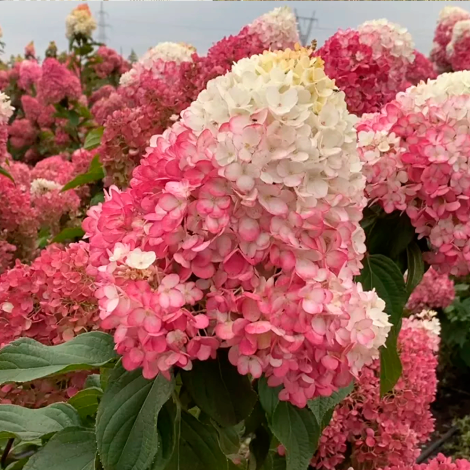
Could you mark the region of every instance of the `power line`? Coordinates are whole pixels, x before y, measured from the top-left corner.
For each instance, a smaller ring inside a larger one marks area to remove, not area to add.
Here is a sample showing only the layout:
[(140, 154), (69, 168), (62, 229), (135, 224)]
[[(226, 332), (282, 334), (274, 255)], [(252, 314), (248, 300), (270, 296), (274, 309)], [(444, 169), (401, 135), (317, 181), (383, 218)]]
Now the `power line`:
[(296, 9), (295, 11), (296, 19), (298, 24), (300, 40), (302, 45), (307, 45), (311, 34), (312, 28), (314, 24), (318, 23), (318, 19), (315, 16), (315, 11), (313, 12), (311, 17), (307, 17), (299, 16)]
[(101, 3), (99, 12), (98, 33), (98, 42), (105, 44), (107, 43), (107, 39), (106, 30), (107, 27), (110, 27), (110, 25), (106, 23), (106, 16), (108, 16), (107, 12), (104, 11), (103, 3)]

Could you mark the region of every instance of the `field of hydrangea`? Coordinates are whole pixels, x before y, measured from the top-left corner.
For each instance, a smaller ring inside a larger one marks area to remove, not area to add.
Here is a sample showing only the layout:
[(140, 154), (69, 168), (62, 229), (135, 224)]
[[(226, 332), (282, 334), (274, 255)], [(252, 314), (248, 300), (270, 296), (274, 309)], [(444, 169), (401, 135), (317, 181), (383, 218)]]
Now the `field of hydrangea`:
[(285, 5), (255, 19), (236, 35), (222, 38), (201, 55), (191, 44), (164, 42), (128, 59), (92, 38), (97, 26), (88, 6), (81, 2), (64, 20), (69, 49), (61, 52), (53, 41), (40, 55), (31, 41), (23, 55), (0, 61), (0, 469), (17, 470), (470, 470), (470, 11), (445, 5), (437, 19), (430, 58), (416, 49), (410, 32), (382, 18), (334, 33), (323, 45), (301, 44), (295, 14)]

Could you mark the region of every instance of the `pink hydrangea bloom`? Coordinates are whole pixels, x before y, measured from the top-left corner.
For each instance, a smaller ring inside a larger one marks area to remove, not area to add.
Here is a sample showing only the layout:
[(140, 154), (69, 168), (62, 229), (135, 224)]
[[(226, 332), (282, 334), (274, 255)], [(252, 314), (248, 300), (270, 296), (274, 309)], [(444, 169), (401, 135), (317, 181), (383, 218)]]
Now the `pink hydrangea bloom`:
[(9, 140), (11, 145), (15, 148), (20, 149), (29, 146), (33, 145), (39, 133), (28, 119), (15, 119), (12, 124), (8, 126)]
[(13, 264), (14, 254), (16, 250), (15, 246), (9, 243), (4, 240), (0, 240), (0, 274), (9, 268)]
[(64, 65), (53, 58), (47, 58), (42, 65), (42, 76), (38, 83), (37, 89), (38, 93), (38, 97), (43, 104), (55, 104), (60, 102), (65, 99), (73, 101), (79, 99), (82, 93), (80, 81), (77, 76)]
[(23, 90), (29, 90), (33, 86), (37, 86), (38, 83), (42, 76), (42, 69), (40, 65), (34, 60), (25, 60), (19, 63), (19, 73), (18, 86)]
[(56, 344), (69, 340), (81, 332), (95, 329), (99, 327), (97, 302), (94, 296), (95, 289), (94, 280), (94, 268), (88, 268), (89, 257), (87, 244), (82, 242), (70, 245), (66, 248), (54, 245), (50, 246), (39, 255), (30, 266), (19, 263), (12, 269), (0, 276), (0, 308), (1, 312), (0, 347), (22, 336), (31, 337), (45, 344)]
[(447, 45), (451, 42), (453, 30), (454, 27), (457, 22), (470, 19), (470, 13), (460, 7), (446, 6), (441, 10), (434, 36), (433, 47), (430, 54), (431, 61), (433, 62), (440, 73), (452, 70), (447, 55)]
[(453, 462), (451, 457), (447, 458), (442, 454), (438, 454), (438, 456), (430, 460), (429, 462), (421, 464), (413, 464), (403, 465), (403, 464), (386, 468), (385, 470), (470, 470), (470, 461), (463, 459), (458, 459)]
[(400, 469), (411, 468), (420, 452), (420, 445), (427, 441), (434, 428), (434, 420), (429, 407), (435, 397), (437, 383), (436, 374), (439, 325), (436, 319), (428, 317), (422, 318), (405, 319), (399, 337), (398, 345), (403, 368), (402, 375), (393, 392), (380, 399), (379, 361), (363, 368), (355, 385), (354, 391), (335, 409), (332, 421), (324, 431), (320, 439), (319, 448), (311, 464), (316, 469), (333, 470), (341, 465), (350, 465), (357, 470), (379, 469), (384, 467), (398, 465)]
[(452, 38), (446, 48), (447, 59), (453, 71), (470, 70), (470, 53), (469, 49), (470, 45), (470, 16), (469, 19), (458, 21), (454, 26), (452, 32)]
[[(212, 81), (176, 123), (162, 135), (153, 136), (145, 157), (134, 171), (129, 190), (121, 191), (112, 185), (102, 205), (91, 208), (83, 225), (90, 242), (90, 262), (98, 271), (101, 328), (113, 330), (117, 351), (122, 354), (124, 367), (130, 370), (142, 367), (144, 377), (167, 376), (173, 366), (190, 369), (193, 361), (215, 357), (218, 347), (229, 348), (229, 359), (241, 374), (266, 375), (271, 386), (283, 385), (280, 397), (302, 407), (314, 396), (331, 394), (334, 390), (349, 383), (362, 367), (376, 358), (390, 328), (382, 299), (353, 282), (353, 276), (359, 272), (365, 248), (364, 235), (359, 223), (364, 205), (364, 180), (355, 144), (354, 117), (347, 112), (344, 96), (324, 74), (321, 60), (311, 57), (311, 49), (254, 55), (235, 64), (231, 72)], [(295, 88), (288, 80), (294, 67), (299, 78)], [(285, 83), (282, 93), (275, 84)]]
[(411, 295), (407, 304), (407, 308), (416, 314), (424, 309), (436, 309), (448, 307), (453, 302), (455, 295), (454, 283), (447, 274), (441, 274), (430, 268), (425, 274), (421, 282)]
[(120, 76), (128, 70), (129, 64), (114, 50), (108, 47), (104, 46), (100, 46), (97, 51), (96, 54), (97, 61), (93, 68), (97, 76), (102, 79), (114, 75)]
[(406, 71), (414, 59), (414, 47), (412, 39), (407, 30), (385, 20), (379, 20), (365, 23), (354, 30), (338, 31), (315, 53), (325, 60), (325, 71), (327, 75), (334, 79), (338, 87), (345, 92), (349, 111), (357, 115), (379, 111), (383, 105), (392, 100), (398, 92), (406, 89)]
[(406, 78), (407, 82), (411, 85), (416, 85), (422, 81), (426, 81), (429, 79), (434, 79), (438, 77), (434, 69), (433, 63), (425, 56), (419, 51), (415, 50), (414, 53), (415, 57), (413, 62), (408, 66), (406, 74)]
[(380, 114), (365, 117), (358, 126), (359, 149), (361, 157), (366, 164), (364, 171), (368, 181), (366, 191), (371, 201), (378, 201), (387, 213), (397, 210), (406, 212), (420, 237), (428, 237), (433, 252), (427, 254), (427, 260), (438, 270), (456, 275), (466, 275), (470, 269), (470, 229), (468, 199), (470, 192), (470, 181), (467, 174), (470, 137), (458, 130), (468, 125), (469, 118), (466, 110), (470, 102), (467, 81), (468, 72), (439, 75), (436, 80), (410, 88), (404, 93), (398, 95), (396, 100), (386, 105)]

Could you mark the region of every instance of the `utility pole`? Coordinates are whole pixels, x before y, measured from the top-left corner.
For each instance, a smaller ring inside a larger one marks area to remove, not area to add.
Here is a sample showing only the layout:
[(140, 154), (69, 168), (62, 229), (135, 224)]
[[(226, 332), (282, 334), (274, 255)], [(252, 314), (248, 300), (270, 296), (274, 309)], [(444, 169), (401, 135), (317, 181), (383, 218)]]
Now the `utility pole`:
[(313, 12), (311, 17), (307, 17), (299, 16), (296, 9), (295, 11), (296, 18), (299, 29), (299, 34), (302, 45), (308, 45), (313, 25), (318, 23), (318, 19), (315, 16), (315, 12)]
[(98, 42), (101, 43), (106, 44), (107, 42), (106, 28), (110, 27), (110, 25), (106, 23), (106, 16), (108, 16), (107, 12), (104, 11), (103, 3), (101, 1), (98, 19), (99, 17), (98, 26)]

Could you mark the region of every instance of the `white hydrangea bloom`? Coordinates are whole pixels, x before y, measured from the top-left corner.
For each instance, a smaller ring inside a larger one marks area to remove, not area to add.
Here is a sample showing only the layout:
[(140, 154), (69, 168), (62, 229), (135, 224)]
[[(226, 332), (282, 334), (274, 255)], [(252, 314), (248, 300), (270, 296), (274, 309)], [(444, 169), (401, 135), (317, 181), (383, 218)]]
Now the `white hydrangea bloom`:
[(9, 96), (2, 92), (0, 92), (0, 124), (6, 124), (11, 116), (12, 116), (14, 109), (11, 105), (11, 102)]
[(66, 21), (66, 37), (70, 39), (71, 38), (77, 35), (80, 35), (86, 37), (91, 37), (93, 32), (96, 28), (97, 24), (91, 13), (91, 12), (87, 4), (82, 4), (76, 8), (67, 16)]
[(59, 183), (42, 178), (38, 178), (32, 181), (30, 189), (31, 195), (36, 196), (40, 196), (55, 190), (60, 190), (64, 186)]

